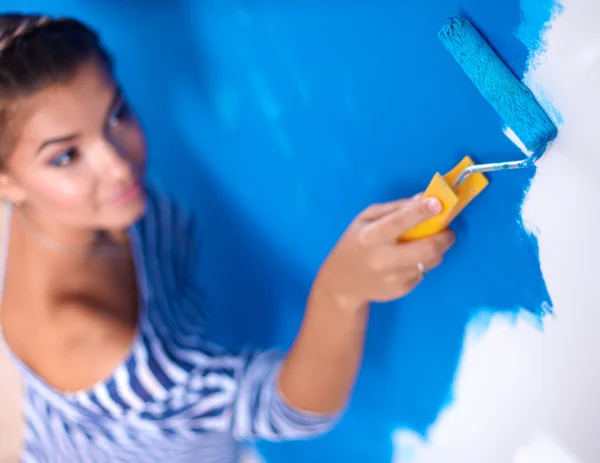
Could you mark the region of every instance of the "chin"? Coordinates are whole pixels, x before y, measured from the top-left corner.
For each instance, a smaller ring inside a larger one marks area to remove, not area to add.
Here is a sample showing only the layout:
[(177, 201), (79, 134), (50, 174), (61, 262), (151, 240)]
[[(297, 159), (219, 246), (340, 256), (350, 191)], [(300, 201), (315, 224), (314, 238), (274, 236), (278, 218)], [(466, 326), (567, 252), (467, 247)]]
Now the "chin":
[(146, 198), (143, 194), (136, 202), (136, 204), (132, 206), (132, 211), (130, 221), (130, 225), (132, 225), (143, 217), (145, 213), (146, 207)]
[(143, 217), (145, 212), (146, 206), (146, 198), (145, 193), (142, 193), (139, 198), (136, 199), (130, 206), (130, 212), (129, 223), (128, 227), (132, 225)]
[(118, 205), (113, 207), (113, 211), (111, 211), (111, 218), (107, 221), (108, 223), (106, 228), (111, 229), (127, 229), (141, 219), (145, 213), (146, 203), (146, 198), (145, 194), (141, 194), (139, 197), (125, 204)]

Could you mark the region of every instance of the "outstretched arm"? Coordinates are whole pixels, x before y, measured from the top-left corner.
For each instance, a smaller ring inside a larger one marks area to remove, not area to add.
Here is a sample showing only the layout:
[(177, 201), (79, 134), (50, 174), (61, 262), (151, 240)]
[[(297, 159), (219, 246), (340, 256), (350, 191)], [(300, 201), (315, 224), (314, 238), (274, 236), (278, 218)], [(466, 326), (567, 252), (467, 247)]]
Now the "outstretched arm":
[[(255, 352), (233, 356), (217, 348), (207, 348), (205, 366), (197, 371), (199, 383), (206, 386), (200, 403), (187, 413), (195, 428), (209, 430), (231, 430), (237, 439), (246, 440), (257, 438), (272, 440), (294, 439), (323, 434), (337, 422), (351, 394), (361, 361), (370, 303), (388, 301), (407, 295), (422, 279), (421, 269), (430, 270), (440, 264), (443, 255), (454, 242), (454, 235), (448, 231), (428, 238), (401, 244), (396, 238), (415, 225), (439, 212), (439, 203), (430, 199), (415, 198), (372, 206), (360, 214), (346, 231), (319, 270), (308, 299), (303, 324), (287, 356), (275, 351)], [(185, 251), (174, 267), (174, 271), (181, 274), (179, 281), (186, 282), (195, 272), (187, 264), (193, 267), (196, 260)], [(177, 224), (187, 224), (178, 214), (170, 213), (163, 218)], [(192, 235), (187, 226), (175, 227), (184, 238)]]
[(439, 202), (431, 198), (417, 198), (372, 206), (359, 215), (344, 234), (323, 265), (314, 283), (301, 329), (283, 364), (279, 378), (280, 392), (293, 407), (307, 412), (326, 414), (338, 412), (344, 408), (351, 393), (361, 362), (370, 302), (382, 302), (396, 299), (409, 293), (423, 279), (419, 267), (430, 270), (440, 264), (443, 255), (454, 242), (454, 234), (448, 231), (417, 241), (400, 244), (396, 238), (419, 223), (441, 211)]

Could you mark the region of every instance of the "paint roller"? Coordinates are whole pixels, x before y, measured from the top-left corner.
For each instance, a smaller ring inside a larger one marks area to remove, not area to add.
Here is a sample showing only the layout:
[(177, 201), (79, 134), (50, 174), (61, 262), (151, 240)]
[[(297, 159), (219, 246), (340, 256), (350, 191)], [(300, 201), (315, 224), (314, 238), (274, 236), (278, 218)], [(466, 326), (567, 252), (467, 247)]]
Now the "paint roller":
[(441, 214), (431, 218), (410, 230), (398, 239), (403, 241), (426, 237), (445, 229), (450, 223), (489, 183), (483, 172), (525, 168), (533, 166), (545, 152), (548, 145), (557, 135), (557, 129), (528, 88), (506, 66), (472, 24), (464, 18), (452, 17), (447, 22), (437, 36), (481, 93), (497, 112), (506, 124), (532, 154), (523, 160), (483, 164), (475, 164), (468, 155), (446, 175), (436, 174), (425, 191), (424, 196), (436, 197), (442, 202), (443, 210)]

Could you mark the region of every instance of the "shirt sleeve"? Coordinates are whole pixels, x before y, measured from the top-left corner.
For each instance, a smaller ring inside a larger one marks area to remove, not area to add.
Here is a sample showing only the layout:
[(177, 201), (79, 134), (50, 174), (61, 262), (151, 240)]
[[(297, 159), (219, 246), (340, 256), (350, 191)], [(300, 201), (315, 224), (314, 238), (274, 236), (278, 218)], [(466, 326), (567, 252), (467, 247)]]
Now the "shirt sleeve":
[(246, 440), (261, 439), (273, 441), (289, 440), (315, 437), (330, 431), (339, 420), (341, 413), (327, 414), (316, 414), (300, 410), (290, 405), (282, 395), (278, 386), (278, 375), (284, 356), (282, 352), (275, 350), (254, 351), (241, 355), (241, 371), (238, 372), (237, 391), (236, 397), (232, 405), (232, 429), (234, 437), (239, 440)]
[[(288, 403), (279, 390), (277, 383), (278, 375), (284, 356), (283, 352), (276, 350), (259, 350), (249, 349), (239, 353), (233, 353), (205, 339), (197, 347), (197, 352), (184, 354), (187, 358), (198, 366), (194, 373), (200, 383), (206, 382), (210, 377), (211, 390), (223, 393), (218, 400), (208, 396), (200, 397), (198, 408), (205, 415), (217, 418), (202, 420), (199, 414), (191, 413), (190, 418), (195, 423), (189, 427), (212, 431), (218, 430), (231, 432), (236, 440), (247, 441), (258, 439), (274, 441), (291, 440), (312, 437), (327, 433), (337, 422), (341, 414), (320, 415), (299, 410)], [(178, 293), (188, 296), (195, 291), (199, 283), (196, 277), (200, 246), (198, 232), (195, 226), (194, 215), (174, 201), (162, 194), (153, 194), (150, 198), (150, 213), (146, 219), (150, 222), (141, 232), (151, 235), (156, 228), (162, 230), (163, 241), (151, 248), (161, 256), (167, 256), (172, 262), (166, 262)], [(208, 323), (212, 317), (208, 311), (202, 315)], [(193, 297), (193, 301), (201, 304), (202, 298)], [(154, 236), (148, 236), (148, 242), (154, 242)], [(162, 246), (167, 251), (161, 252)]]

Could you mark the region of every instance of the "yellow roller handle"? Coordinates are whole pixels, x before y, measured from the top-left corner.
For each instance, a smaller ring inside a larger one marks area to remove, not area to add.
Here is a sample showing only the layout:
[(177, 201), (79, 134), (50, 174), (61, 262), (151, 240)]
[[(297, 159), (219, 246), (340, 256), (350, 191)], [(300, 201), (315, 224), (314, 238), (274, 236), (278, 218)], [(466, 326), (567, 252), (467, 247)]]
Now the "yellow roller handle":
[(465, 168), (472, 166), (474, 163), (469, 156), (465, 156), (453, 169), (443, 176), (437, 172), (424, 193), (424, 197), (436, 197), (441, 201), (443, 208), (442, 213), (423, 222), (418, 225), (399, 237), (399, 241), (407, 241), (427, 237), (446, 229), (455, 217), (480, 193), (486, 188), (489, 182), (485, 176), (481, 173), (475, 173), (468, 176), (455, 192), (450, 186)]

